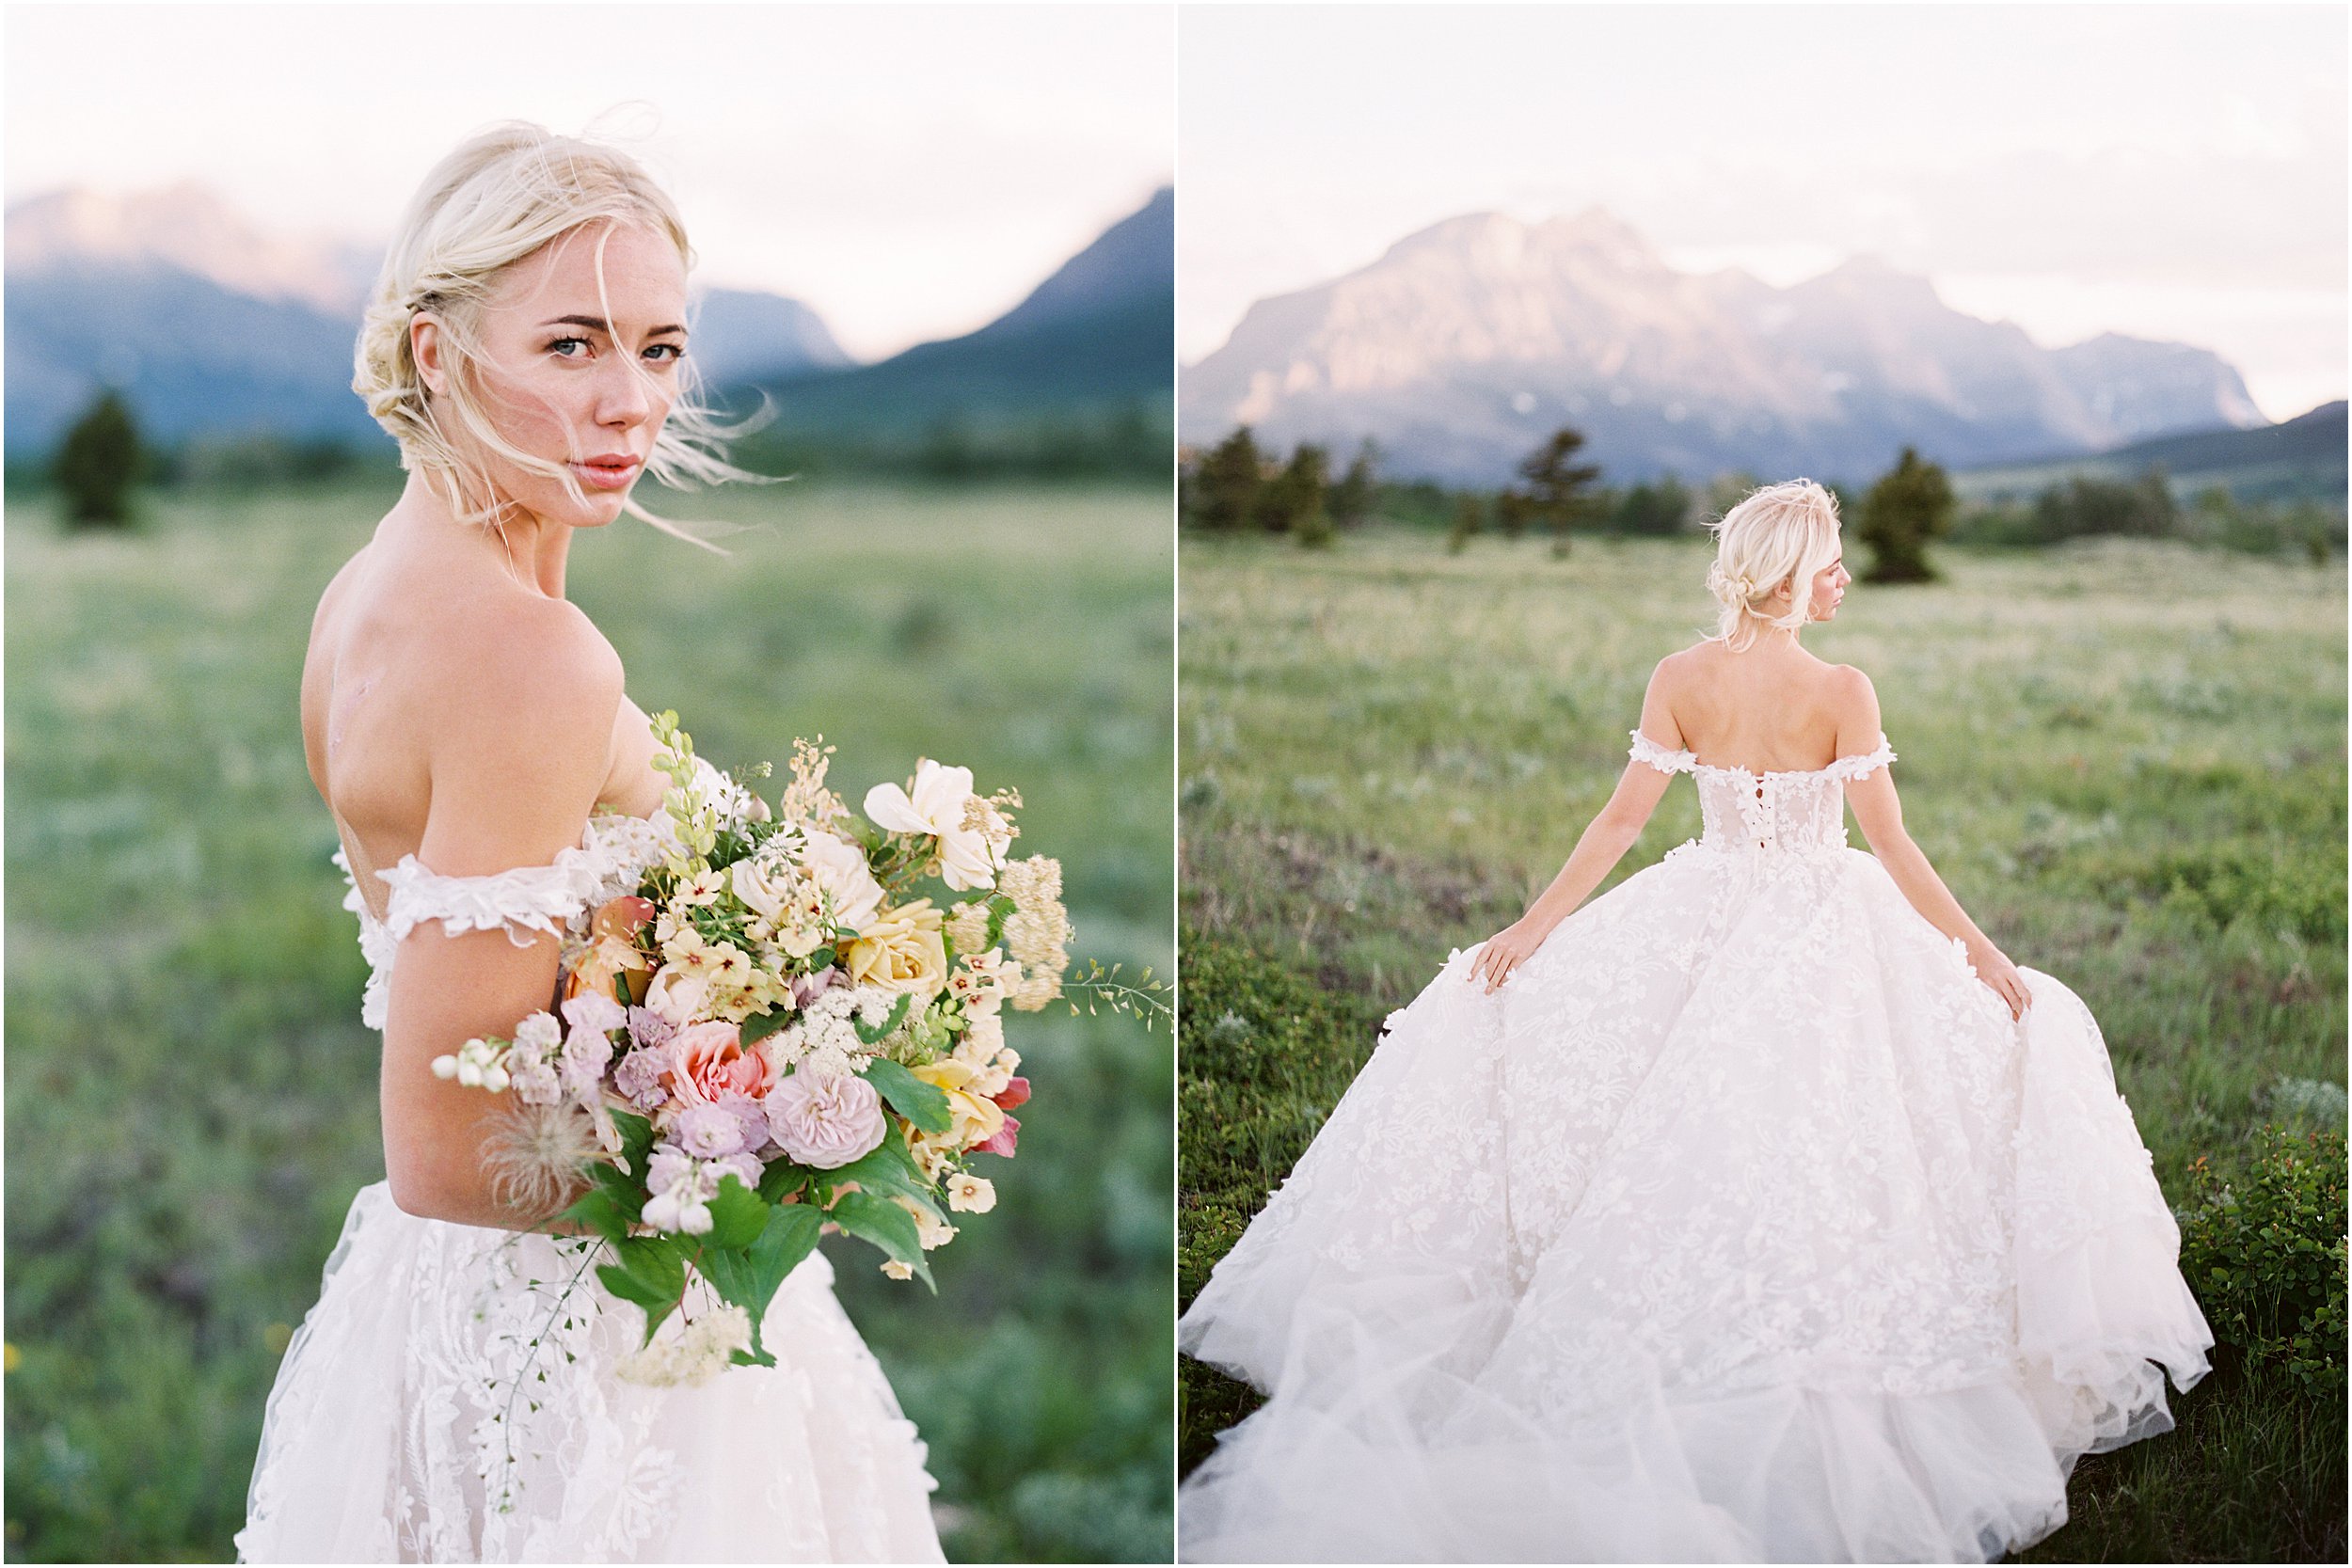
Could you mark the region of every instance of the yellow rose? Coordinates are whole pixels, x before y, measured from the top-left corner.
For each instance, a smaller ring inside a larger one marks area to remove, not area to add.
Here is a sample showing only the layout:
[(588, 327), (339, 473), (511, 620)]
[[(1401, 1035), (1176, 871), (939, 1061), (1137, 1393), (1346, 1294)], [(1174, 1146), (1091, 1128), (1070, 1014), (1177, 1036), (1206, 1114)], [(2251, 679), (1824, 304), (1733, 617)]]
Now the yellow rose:
[(942, 913), (925, 898), (881, 913), (851, 942), (847, 958), (847, 967), (853, 981), (916, 994), (923, 1003), (938, 991), (946, 979)]

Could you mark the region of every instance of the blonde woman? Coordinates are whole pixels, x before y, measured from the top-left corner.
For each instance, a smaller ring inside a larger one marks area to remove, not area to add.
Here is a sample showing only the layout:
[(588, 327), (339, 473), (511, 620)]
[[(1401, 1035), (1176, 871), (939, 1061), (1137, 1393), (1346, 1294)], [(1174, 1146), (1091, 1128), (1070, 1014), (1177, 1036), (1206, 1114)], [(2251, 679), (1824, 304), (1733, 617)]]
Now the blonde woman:
[(630, 157), (603, 146), (510, 123), (468, 141), (433, 170), (401, 223), (360, 333), (354, 387), (401, 446), (406, 489), (320, 600), (303, 675), (300, 710), (310, 771), (337, 828), (372, 975), (362, 1014), (383, 1033), (380, 1105), (388, 1180), (360, 1192), (273, 1390), (238, 1551), (246, 1560), (938, 1560), (922, 1446), (832, 1291), (828, 1265), (814, 1254), (782, 1285), (763, 1324), (777, 1367), (730, 1369), (698, 1386), (647, 1386), (620, 1375), (644, 1319), (613, 1302), (547, 1220), (573, 1196), (548, 1173), (564, 1168), (561, 1126), (510, 1123), (499, 1101), (434, 1075), (433, 1058), (548, 1006), (565, 920), (594, 898), (662, 801), (645, 715), (628, 699), (616, 652), (564, 594), (573, 540), (630, 512), (639, 477), (726, 479), (688, 378), (686, 230), (671, 199)]
[[(2077, 1456), (2169, 1430), (2164, 1373), (2184, 1390), (2204, 1374), (2212, 1338), (2176, 1267), (2178, 1236), (2089, 1011), (2059, 981), (2012, 964), (1965, 913), (1905, 831), (1872, 683), (1804, 650), (1804, 626), (1835, 617), (1847, 584), (1834, 498), (1800, 480), (1758, 489), (1722, 518), (1709, 586), (1722, 608), (1717, 634), (1658, 665), (1621, 780), (1553, 881), (1514, 926), (1464, 953), (1400, 1013), (1326, 1127), (1181, 1320), (1183, 1348), (1271, 1395), (1185, 1482), (1179, 1519), (1185, 1558), (1271, 1560), (1985, 1560), (2028, 1545), (2065, 1521), (2065, 1481)], [(1680, 773), (1701, 796), (1703, 836), (1586, 905)], [(1847, 847), (1848, 806), (1875, 853)]]

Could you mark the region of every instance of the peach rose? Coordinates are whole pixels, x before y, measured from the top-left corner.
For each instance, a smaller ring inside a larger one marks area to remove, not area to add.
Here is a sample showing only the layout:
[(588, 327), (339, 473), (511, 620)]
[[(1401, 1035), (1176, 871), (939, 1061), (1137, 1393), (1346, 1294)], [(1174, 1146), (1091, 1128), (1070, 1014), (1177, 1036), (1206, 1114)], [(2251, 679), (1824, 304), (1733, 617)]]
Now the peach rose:
[(758, 1099), (773, 1085), (773, 1072), (762, 1041), (744, 1048), (739, 1037), (739, 1024), (726, 1022), (707, 1022), (681, 1028), (665, 1048), (672, 1057), (667, 1076), (677, 1098), (689, 1103), (718, 1104), (725, 1094), (734, 1093)]

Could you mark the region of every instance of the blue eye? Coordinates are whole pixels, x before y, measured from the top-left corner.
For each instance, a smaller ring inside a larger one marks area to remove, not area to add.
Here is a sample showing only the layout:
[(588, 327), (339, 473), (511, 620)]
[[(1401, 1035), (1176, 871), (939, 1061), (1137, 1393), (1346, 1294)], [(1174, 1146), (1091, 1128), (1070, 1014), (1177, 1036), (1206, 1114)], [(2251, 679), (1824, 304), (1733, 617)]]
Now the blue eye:
[(576, 357), (577, 356), (562, 352), (568, 345), (574, 345), (584, 349), (590, 346), (585, 339), (577, 337), (567, 337), (555, 340), (548, 344), (548, 352), (555, 353), (564, 357)]
[(686, 352), (684, 345), (672, 343), (664, 343), (651, 346), (644, 352), (648, 355), (664, 355), (665, 358), (661, 362), (674, 363), (682, 358)]

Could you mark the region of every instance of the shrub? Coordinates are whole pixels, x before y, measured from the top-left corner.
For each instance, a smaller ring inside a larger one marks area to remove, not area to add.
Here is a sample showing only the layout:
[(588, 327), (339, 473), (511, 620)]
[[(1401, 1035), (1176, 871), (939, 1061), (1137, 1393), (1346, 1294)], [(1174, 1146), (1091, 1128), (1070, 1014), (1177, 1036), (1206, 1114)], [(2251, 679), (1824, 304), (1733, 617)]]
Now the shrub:
[(2182, 1214), (2182, 1269), (2217, 1338), (2257, 1359), (2275, 1362), (2313, 1395), (2338, 1401), (2344, 1387), (2346, 1260), (2345, 1140), (2342, 1131), (2323, 1128), (2297, 1133), (2273, 1126), (2258, 1132), (2250, 1163), (2234, 1182), (2222, 1180), (2202, 1155), (2191, 1166), (2191, 1200)]

